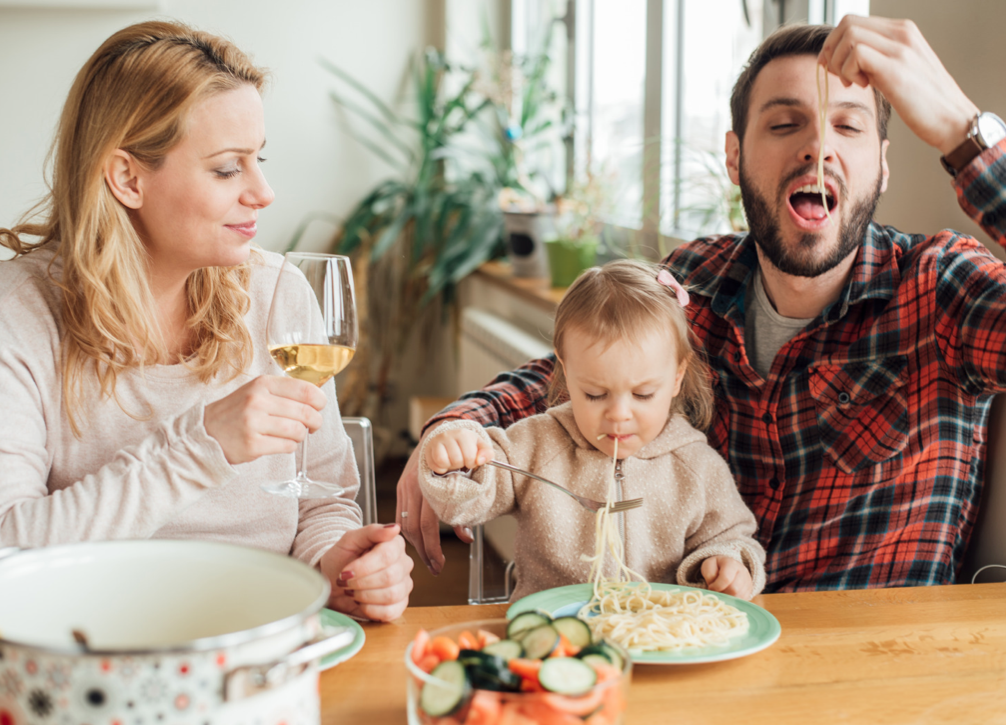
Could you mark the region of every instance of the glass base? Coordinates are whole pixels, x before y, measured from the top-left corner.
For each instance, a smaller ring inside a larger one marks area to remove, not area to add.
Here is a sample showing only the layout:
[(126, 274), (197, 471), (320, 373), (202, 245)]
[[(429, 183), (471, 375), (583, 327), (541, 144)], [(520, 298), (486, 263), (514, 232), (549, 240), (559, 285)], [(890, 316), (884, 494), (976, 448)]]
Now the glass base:
[(344, 488), (336, 484), (313, 481), (305, 477), (278, 483), (272, 483), (262, 484), (260, 488), (269, 493), (290, 498), (305, 499), (320, 499), (340, 496), (345, 492)]

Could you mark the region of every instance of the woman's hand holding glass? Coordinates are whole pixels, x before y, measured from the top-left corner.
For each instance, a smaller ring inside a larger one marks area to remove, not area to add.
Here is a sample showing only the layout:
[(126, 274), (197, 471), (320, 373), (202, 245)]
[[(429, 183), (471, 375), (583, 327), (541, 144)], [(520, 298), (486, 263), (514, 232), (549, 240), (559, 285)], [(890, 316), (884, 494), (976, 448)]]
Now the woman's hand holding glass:
[(264, 455), (295, 453), (298, 444), (310, 433), (320, 429), (323, 420), (320, 413), (328, 402), (324, 393), (315, 386), (305, 382), (279, 376), (260, 376), (223, 398), (205, 407), (204, 426), (208, 434), (219, 443), (228, 462), (233, 465), (252, 461)]

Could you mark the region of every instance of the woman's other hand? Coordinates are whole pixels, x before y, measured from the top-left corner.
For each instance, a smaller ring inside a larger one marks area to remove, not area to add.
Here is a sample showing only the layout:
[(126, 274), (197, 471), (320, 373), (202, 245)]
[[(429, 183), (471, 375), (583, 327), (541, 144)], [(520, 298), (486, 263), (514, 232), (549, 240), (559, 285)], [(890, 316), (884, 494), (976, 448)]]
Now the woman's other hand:
[(413, 587), (411, 576), (414, 561), (406, 554), (404, 539), (398, 535), (400, 530), (397, 524), (375, 524), (346, 532), (338, 542), (323, 555), (320, 563), (322, 572), (333, 584), (328, 606), (341, 612), (376, 621), (391, 621), (401, 616), (408, 604), (409, 595)]
[(219, 444), (231, 465), (252, 461), (266, 454), (293, 453), (307, 434), (320, 428), (323, 419), (320, 413), (327, 403), (327, 398), (321, 390), (310, 383), (282, 376), (260, 376), (221, 399), (206, 406), (204, 413), (204, 428)]

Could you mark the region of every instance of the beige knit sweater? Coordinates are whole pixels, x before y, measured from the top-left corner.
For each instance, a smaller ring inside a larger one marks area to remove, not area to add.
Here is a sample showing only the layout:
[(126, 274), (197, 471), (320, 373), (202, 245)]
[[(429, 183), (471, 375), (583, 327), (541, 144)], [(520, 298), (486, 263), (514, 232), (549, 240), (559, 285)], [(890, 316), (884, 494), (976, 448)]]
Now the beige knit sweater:
[[(446, 421), (428, 434), (421, 455), (420, 485), (425, 496), (442, 520), (453, 525), (477, 525), (509, 513), (517, 518), (515, 600), (543, 589), (588, 581), (590, 565), (580, 557), (595, 554), (594, 515), (566, 495), (536, 481), (490, 466), (479, 467), (470, 476), (457, 473), (442, 477), (434, 475), (426, 464), (425, 447), (436, 433), (464, 427), (473, 430), (494, 445), (497, 459), (536, 473), (595, 500), (605, 501), (612, 471), (612, 459), (593, 447), (577, 429), (569, 402), (506, 428), (483, 428), (467, 420)], [(683, 416), (674, 415), (657, 438), (622, 463), (622, 498), (644, 497), (644, 505), (615, 516), (623, 522), (626, 565), (650, 581), (705, 586), (699, 570), (704, 559), (722, 554), (739, 560), (750, 570), (756, 595), (765, 585), (764, 550), (753, 537), (757, 522), (742, 501), (725, 461), (707, 444), (705, 436), (691, 426)], [(604, 575), (616, 574), (609, 556)]]
[[(300, 502), (272, 495), (258, 488), (262, 482), (286, 480), (295, 474), (295, 455), (273, 455), (233, 467), (203, 425), (204, 405), (219, 399), (259, 375), (282, 373), (268, 354), (265, 326), (282, 256), (267, 252), (253, 268), (249, 290), (251, 306), (246, 318), (255, 349), (249, 368), (232, 381), (203, 384), (182, 365), (154, 366), (120, 375), (115, 389), (122, 407), (112, 400), (93, 401), (80, 419), (82, 437), (74, 437), (63, 409), (60, 357), (60, 297), (45, 272), (54, 253), (42, 249), (0, 265), (0, 544), (27, 548), (84, 541), (143, 538), (190, 538), (231, 542), (293, 555), (311, 565), (348, 530), (361, 526), (360, 510), (352, 499), (360, 485), (350, 442), (342, 426), (332, 383), (325, 387), (330, 401), (323, 412), (325, 423), (309, 442), (309, 472), (314, 478), (338, 481), (349, 490), (344, 498)], [(306, 308), (299, 304), (285, 314), (302, 316)], [(58, 276), (61, 267), (57, 258), (52, 271)]]

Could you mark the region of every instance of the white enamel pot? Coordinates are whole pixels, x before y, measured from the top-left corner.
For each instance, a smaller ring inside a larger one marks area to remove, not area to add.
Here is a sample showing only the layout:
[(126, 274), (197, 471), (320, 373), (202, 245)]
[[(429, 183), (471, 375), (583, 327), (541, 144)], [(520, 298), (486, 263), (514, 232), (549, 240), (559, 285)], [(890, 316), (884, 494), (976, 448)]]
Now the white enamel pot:
[(230, 725), (318, 725), (317, 659), (350, 643), (349, 631), (322, 630), (318, 616), (329, 595), (329, 584), (320, 573), (291, 558), (259, 550), (211, 542), (158, 540), (87, 543), (24, 551), (0, 549), (0, 725), (132, 725), (137, 724)]

